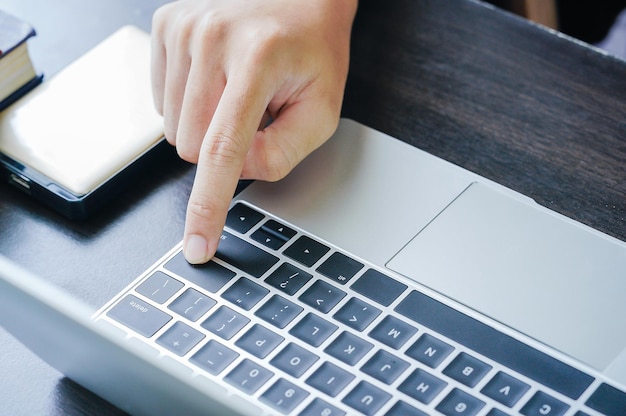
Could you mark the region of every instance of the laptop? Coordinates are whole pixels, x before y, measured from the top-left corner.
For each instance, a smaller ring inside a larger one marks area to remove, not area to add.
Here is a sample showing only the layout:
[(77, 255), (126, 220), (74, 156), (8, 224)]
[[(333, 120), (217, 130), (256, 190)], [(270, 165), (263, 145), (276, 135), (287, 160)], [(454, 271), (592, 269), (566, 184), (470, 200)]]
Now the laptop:
[(184, 260), (179, 243), (98, 311), (0, 257), (0, 323), (21, 342), (67, 376), (131, 414), (429, 415), (626, 415), (626, 278), (626, 244), (536, 204), (529, 198), (354, 121), (343, 118), (334, 136), (278, 183), (254, 182), (234, 198), (216, 257), (204, 266), (191, 266)]

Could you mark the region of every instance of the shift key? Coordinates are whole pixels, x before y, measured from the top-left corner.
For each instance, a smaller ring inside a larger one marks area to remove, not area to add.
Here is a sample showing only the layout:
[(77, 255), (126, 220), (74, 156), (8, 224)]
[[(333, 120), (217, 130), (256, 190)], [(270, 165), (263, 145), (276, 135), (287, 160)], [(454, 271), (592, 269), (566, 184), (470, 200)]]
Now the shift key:
[(121, 323), (131, 329), (148, 338), (152, 336), (168, 322), (170, 321), (171, 316), (132, 295), (128, 295), (119, 302), (107, 312), (107, 316)]

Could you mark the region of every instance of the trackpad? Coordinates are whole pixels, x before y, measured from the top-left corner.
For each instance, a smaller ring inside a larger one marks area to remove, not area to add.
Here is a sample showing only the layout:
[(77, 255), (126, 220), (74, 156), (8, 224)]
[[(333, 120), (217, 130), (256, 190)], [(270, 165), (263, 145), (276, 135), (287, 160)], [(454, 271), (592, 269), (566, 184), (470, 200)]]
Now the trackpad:
[(518, 200), (485, 185), (474, 183), (425, 228), (387, 264), (389, 268), (584, 362), (601, 371), (608, 367), (626, 346), (626, 333), (623, 329), (623, 318), (626, 314), (626, 280), (623, 275), (626, 268), (626, 247), (623, 243), (600, 235), (529, 201)]

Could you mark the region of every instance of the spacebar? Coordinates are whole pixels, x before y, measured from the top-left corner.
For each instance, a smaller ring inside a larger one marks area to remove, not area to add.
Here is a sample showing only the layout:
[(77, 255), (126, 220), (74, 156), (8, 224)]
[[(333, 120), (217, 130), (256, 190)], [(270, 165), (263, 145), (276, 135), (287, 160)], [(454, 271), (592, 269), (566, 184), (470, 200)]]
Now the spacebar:
[(239, 269), (255, 277), (260, 277), (272, 267), (279, 259), (267, 252), (225, 231), (223, 231), (217, 251), (216, 256)]
[(594, 378), (588, 375), (489, 326), (419, 292), (413, 290), (395, 309), (398, 313), (439, 333), (497, 362), (573, 399), (577, 399), (589, 386), (593, 382)]

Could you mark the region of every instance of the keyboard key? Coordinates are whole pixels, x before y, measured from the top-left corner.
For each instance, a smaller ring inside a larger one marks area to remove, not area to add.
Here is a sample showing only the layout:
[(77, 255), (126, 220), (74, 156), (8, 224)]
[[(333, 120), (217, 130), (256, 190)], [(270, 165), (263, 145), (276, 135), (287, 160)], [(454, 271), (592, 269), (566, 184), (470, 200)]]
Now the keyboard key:
[(333, 324), (314, 314), (309, 313), (296, 324), (289, 332), (291, 334), (310, 345), (317, 347), (323, 343), (331, 334), (335, 332), (338, 327)]
[(258, 278), (264, 274), (278, 261), (277, 257), (253, 245), (248, 242), (223, 230), (216, 254), (217, 257), (221, 259), (246, 273)]
[(242, 391), (250, 395), (254, 393), (273, 376), (272, 372), (252, 361), (245, 358), (241, 363), (224, 378), (225, 381)]
[(612, 416), (623, 415), (624, 409), (626, 409), (626, 392), (617, 389), (605, 383), (602, 383), (591, 396), (587, 401), (586, 405), (608, 416)]
[(328, 354), (350, 365), (355, 365), (374, 345), (348, 332), (342, 332), (325, 350)]
[(299, 377), (315, 363), (319, 358), (319, 357), (294, 343), (290, 343), (272, 359), (270, 363), (277, 368), (282, 370), (293, 377)]
[(383, 350), (379, 350), (371, 357), (361, 369), (365, 373), (386, 384), (391, 384), (409, 367), (409, 363)]
[(179, 290), (184, 286), (184, 284), (162, 272), (156, 271), (142, 283), (137, 287), (136, 291), (157, 303), (162, 304), (175, 294)]
[(417, 291), (412, 291), (400, 302), (395, 311), (406, 317), (472, 349), (472, 350), (540, 383), (572, 399), (577, 399), (591, 384), (595, 380), (591, 376), (548, 355), (522, 342), (423, 294)]
[(402, 294), (406, 290), (407, 286), (390, 277), (372, 269), (368, 269), (350, 288), (372, 300), (384, 306), (388, 306)]
[(521, 413), (526, 416), (561, 416), (569, 409), (568, 405), (545, 393), (540, 391), (538, 391), (525, 406), (521, 409)]
[[(494, 408), (492, 408), (487, 414), (486, 416), (510, 416), (510, 415), (498, 409)], [(576, 415), (574, 416), (579, 416), (577, 415)]]
[(328, 247), (314, 240), (307, 236), (302, 236), (284, 251), (284, 254), (296, 261), (308, 267), (312, 266), (330, 250)]
[(246, 278), (240, 278), (223, 293), (222, 297), (245, 310), (249, 310), (257, 304), (269, 291), (268, 289), (264, 288), (257, 284)]
[(361, 270), (364, 266), (363, 264), (339, 252), (335, 252), (318, 267), (316, 271), (336, 282), (341, 284), (345, 284), (353, 278), (355, 274)]
[(398, 349), (404, 345), (417, 331), (417, 329), (409, 324), (393, 316), (386, 316), (369, 334), (369, 336), (377, 340), (394, 349)]
[(147, 303), (132, 295), (127, 295), (107, 312), (107, 316), (121, 323), (147, 338), (150, 338), (168, 322), (170, 321), (171, 316)]
[(322, 399), (316, 398), (298, 415), (301, 416), (344, 416), (347, 414), (345, 412), (329, 404)]
[(269, 220), (250, 236), (252, 239), (263, 244), (264, 245), (275, 250), (279, 249), (294, 236), (296, 235), (296, 231), (273, 220)]
[(329, 362), (324, 362), (306, 381), (307, 384), (332, 397), (337, 396), (355, 377), (354, 375)]
[(289, 295), (293, 295), (305, 285), (313, 276), (310, 274), (288, 263), (282, 263), (276, 270), (275, 269), (265, 281), (274, 287)]
[(190, 361), (209, 373), (213, 375), (218, 375), (240, 355), (215, 340), (211, 340), (191, 357)]
[(443, 371), (443, 373), (467, 386), (473, 387), (491, 370), (491, 366), (463, 352), (461, 352)]
[(232, 229), (240, 233), (245, 234), (253, 227), (264, 218), (264, 215), (244, 204), (238, 203), (229, 210), (226, 221), (226, 225)]
[(179, 356), (184, 356), (204, 338), (203, 334), (182, 322), (176, 322), (164, 333), (157, 339), (157, 343)]
[(428, 416), (428, 414), (422, 411), (417, 409), (402, 401), (398, 401), (384, 416)]
[(420, 402), (425, 404), (429, 404), (444, 388), (447, 384), (446, 382), (432, 375), (421, 369), (417, 369), (399, 386), (399, 390)]
[(174, 273), (210, 292), (214, 294), (233, 278), (235, 277), (236, 273), (213, 261), (210, 261), (205, 264), (199, 265), (192, 265), (188, 263), (181, 252), (180, 252), (165, 264), (165, 268)]
[(212, 308), (217, 302), (214, 300), (195, 290), (196, 289), (188, 289), (169, 305), (169, 309), (186, 318), (194, 322), (196, 321)]
[(336, 306), (339, 301), (345, 297), (346, 293), (332, 285), (324, 281), (318, 280), (311, 285), (299, 298), (302, 302), (323, 313), (329, 312), (332, 308)]
[(454, 347), (428, 334), (423, 334), (406, 352), (407, 355), (427, 365), (432, 368), (435, 368), (440, 365), (443, 360), (454, 350)]
[(225, 306), (222, 306), (202, 323), (201, 326), (224, 339), (229, 340), (247, 324), (250, 320), (242, 315)]
[(287, 326), (296, 316), (302, 312), (303, 308), (284, 298), (278, 295), (274, 295), (264, 304), (257, 310), (255, 314), (267, 322), (281, 329)]
[(374, 386), (369, 383), (362, 381), (341, 401), (356, 410), (366, 415), (374, 415), (391, 397), (391, 395)]
[(334, 316), (335, 319), (356, 330), (361, 331), (365, 329), (380, 313), (380, 310), (361, 300), (356, 298), (351, 298)]
[(484, 407), (485, 403), (478, 399), (456, 388), (451, 391), (451, 393), (435, 408), (446, 416), (474, 416)]
[(480, 392), (504, 405), (512, 408), (528, 390), (530, 386), (511, 376), (503, 372), (498, 372), (486, 385)]
[(245, 333), (236, 343), (237, 346), (257, 357), (264, 358), (278, 346), (284, 339), (283, 337), (273, 332), (258, 324), (255, 324), (252, 328)]
[(284, 414), (288, 414), (306, 398), (309, 394), (309, 393), (285, 379), (280, 379), (275, 383), (264, 393), (260, 396), (260, 400), (275, 409)]

